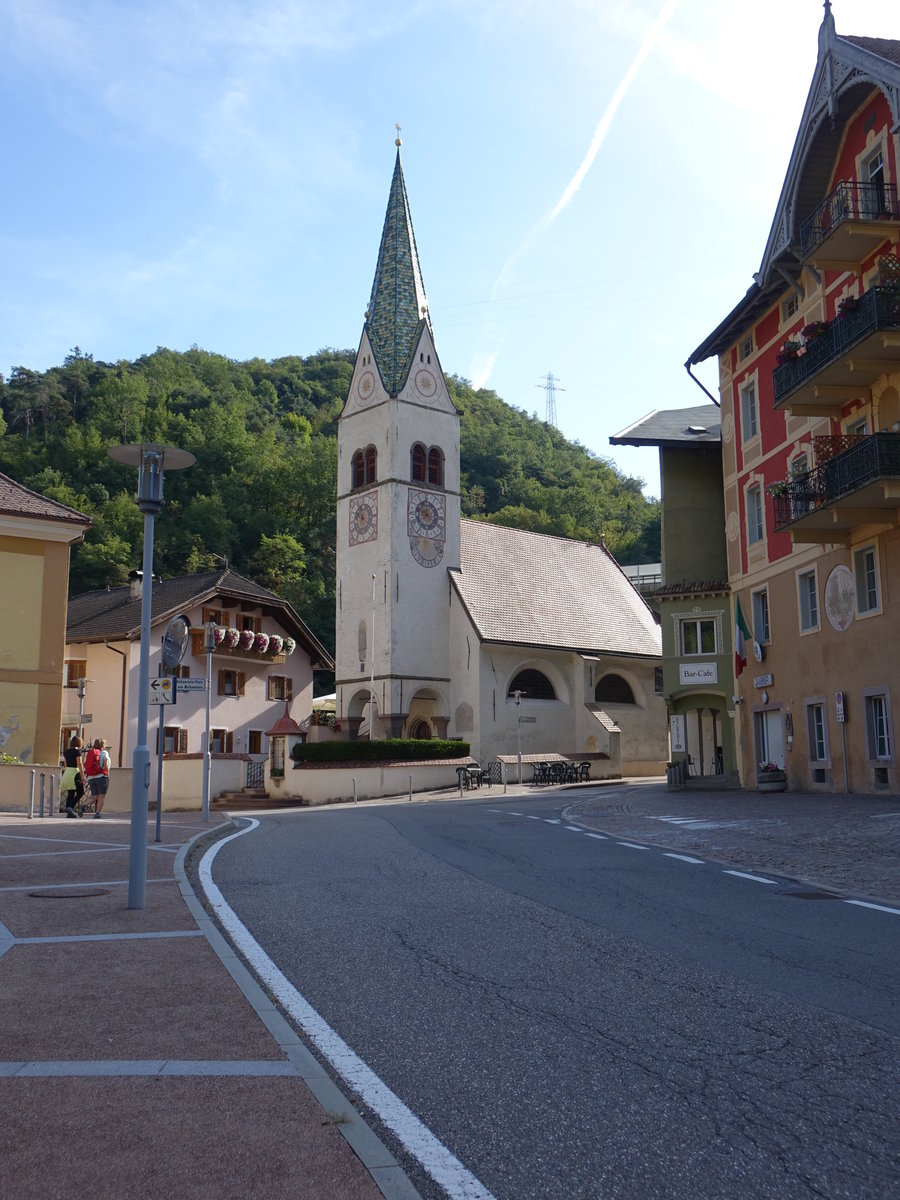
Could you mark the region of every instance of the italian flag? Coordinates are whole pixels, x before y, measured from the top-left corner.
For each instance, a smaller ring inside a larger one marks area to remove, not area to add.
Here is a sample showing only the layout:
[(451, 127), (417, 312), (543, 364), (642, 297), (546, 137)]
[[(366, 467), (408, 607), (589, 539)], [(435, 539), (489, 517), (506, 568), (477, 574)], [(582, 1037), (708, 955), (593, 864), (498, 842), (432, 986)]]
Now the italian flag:
[(751, 639), (751, 633), (744, 617), (739, 598), (736, 601), (735, 659), (735, 677), (739, 677), (743, 670), (747, 665), (747, 641)]

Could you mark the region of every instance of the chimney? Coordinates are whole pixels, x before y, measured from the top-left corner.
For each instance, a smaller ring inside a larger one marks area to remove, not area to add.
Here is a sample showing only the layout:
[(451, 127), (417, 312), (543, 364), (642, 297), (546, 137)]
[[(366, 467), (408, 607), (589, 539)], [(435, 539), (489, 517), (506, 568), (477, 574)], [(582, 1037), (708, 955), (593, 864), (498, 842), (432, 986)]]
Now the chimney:
[(142, 582), (143, 574), (142, 570), (135, 570), (130, 572), (128, 577), (130, 585), (130, 598), (133, 600), (139, 600), (142, 596)]

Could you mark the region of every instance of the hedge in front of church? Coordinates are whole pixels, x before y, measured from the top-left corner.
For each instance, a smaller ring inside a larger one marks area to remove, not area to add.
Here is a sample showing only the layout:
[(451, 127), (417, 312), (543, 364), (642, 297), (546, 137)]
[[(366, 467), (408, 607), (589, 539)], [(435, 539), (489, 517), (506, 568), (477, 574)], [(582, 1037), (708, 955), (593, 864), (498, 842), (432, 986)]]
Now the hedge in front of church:
[(440, 739), (388, 739), (371, 741), (365, 740), (296, 744), (291, 748), (291, 756), (297, 764), (349, 761), (419, 761), (427, 759), (453, 759), (470, 757), (470, 744), (464, 741)]

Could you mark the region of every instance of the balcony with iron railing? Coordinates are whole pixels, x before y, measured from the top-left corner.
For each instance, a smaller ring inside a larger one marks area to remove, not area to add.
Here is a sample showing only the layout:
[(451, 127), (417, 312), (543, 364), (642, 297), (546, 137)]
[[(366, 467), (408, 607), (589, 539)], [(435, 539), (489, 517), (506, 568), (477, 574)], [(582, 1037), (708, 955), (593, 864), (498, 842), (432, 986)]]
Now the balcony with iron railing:
[(815, 468), (771, 487), (775, 532), (789, 531), (796, 542), (846, 542), (851, 531), (863, 525), (895, 526), (900, 512), (900, 432), (884, 432), (871, 435), (828, 437), (815, 437), (814, 442), (817, 464)]
[(859, 264), (886, 238), (896, 233), (900, 215), (896, 185), (876, 182), (841, 181), (801, 225), (800, 235), (801, 261), (812, 259), (816, 267), (842, 269)]
[(798, 415), (827, 414), (839, 409), (848, 400), (858, 396), (882, 375), (900, 362), (900, 288), (875, 286), (851, 303), (815, 337), (805, 343), (794, 355), (773, 370), (774, 407), (788, 409)]

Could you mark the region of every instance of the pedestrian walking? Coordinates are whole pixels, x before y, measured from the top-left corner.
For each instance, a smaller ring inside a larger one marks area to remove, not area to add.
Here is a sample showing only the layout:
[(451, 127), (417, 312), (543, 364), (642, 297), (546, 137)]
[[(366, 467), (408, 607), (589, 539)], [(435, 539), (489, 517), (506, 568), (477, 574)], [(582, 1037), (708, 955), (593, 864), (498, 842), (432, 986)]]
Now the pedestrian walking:
[(81, 815), (80, 805), (85, 791), (85, 780), (82, 757), (82, 739), (76, 734), (71, 737), (69, 746), (65, 748), (63, 756), (65, 767), (61, 778), (60, 785), (63, 803), (67, 818), (74, 818)]
[(109, 780), (110, 756), (106, 749), (105, 739), (96, 738), (85, 756), (84, 763), (84, 770), (95, 806), (94, 819), (99, 819), (108, 787)]

